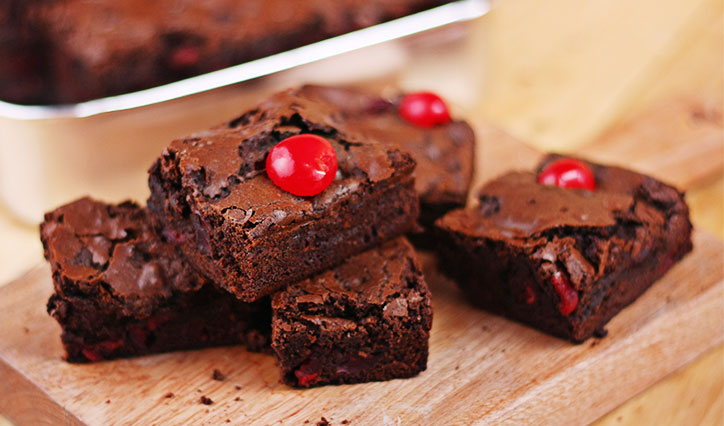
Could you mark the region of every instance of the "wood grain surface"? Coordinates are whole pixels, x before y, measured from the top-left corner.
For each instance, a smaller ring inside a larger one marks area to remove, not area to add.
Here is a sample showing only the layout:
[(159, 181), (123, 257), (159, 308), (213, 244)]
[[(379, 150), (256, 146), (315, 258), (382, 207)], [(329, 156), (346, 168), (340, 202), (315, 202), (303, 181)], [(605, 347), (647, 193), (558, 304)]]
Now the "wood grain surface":
[[(687, 3), (676, 0), (594, 0), (583, 3), (577, 0), (500, 0), (493, 13), (474, 24), (473, 34), (466, 48), (459, 52), (432, 52), (425, 58), (412, 58), (396, 79), (405, 87), (430, 87), (450, 96), (468, 109), (468, 117), (480, 123), (485, 118), (537, 148), (573, 151), (595, 146), (601, 134), (626, 125), (626, 121), (660, 101), (689, 94), (704, 94), (721, 104), (724, 91), (724, 27), (722, 23), (724, 3), (719, 0), (693, 0)], [(681, 425), (724, 425), (724, 347), (720, 344), (705, 355), (609, 413), (595, 423), (600, 426), (654, 424)], [(42, 256), (36, 228), (20, 225), (0, 210), (0, 286), (38, 264)], [(687, 197), (696, 227), (724, 237), (724, 180), (721, 173), (703, 174), (694, 166), (692, 171), (700, 177), (689, 182)], [(0, 413), (9, 412), (5, 407), (16, 404), (26, 391), (27, 380), (11, 385), (6, 371), (0, 369)], [(69, 416), (32, 424), (71, 424), (75, 419)], [(477, 163), (492, 167), (501, 167), (493, 158), (479, 157)], [(23, 405), (41, 413), (45, 406), (38, 402)], [(65, 389), (77, 396), (81, 392), (65, 383)], [(0, 327), (0, 342), (4, 341), (5, 328)], [(487, 175), (483, 172), (477, 179), (480, 183)], [(704, 162), (717, 161), (714, 155)], [(598, 156), (593, 148), (589, 156)]]
[[(436, 272), (435, 257), (423, 255), (423, 264), (434, 295), (434, 325), (431, 335), (429, 369), (414, 379), (294, 391), (278, 382), (278, 370), (271, 356), (249, 353), (238, 347), (174, 353), (85, 365), (72, 365), (61, 360), (62, 350), (58, 337), (60, 327), (45, 313), (44, 302), (52, 290), (49, 271), (45, 266), (32, 269), (25, 277), (0, 289), (0, 323), (6, 334), (0, 342), (0, 371), (6, 379), (0, 382), (0, 409), (22, 424), (34, 425), (211, 424), (282, 424), (297, 425), (325, 418), (338, 424), (343, 420), (362, 425), (425, 424), (587, 424), (723, 341), (724, 326), (719, 317), (724, 308), (723, 243), (705, 234), (695, 234), (695, 250), (630, 307), (609, 323), (609, 336), (576, 346), (470, 307), (454, 285)], [(213, 369), (218, 369), (228, 377), (223, 383), (212, 379)], [(200, 403), (202, 395), (214, 401), (211, 406)]]

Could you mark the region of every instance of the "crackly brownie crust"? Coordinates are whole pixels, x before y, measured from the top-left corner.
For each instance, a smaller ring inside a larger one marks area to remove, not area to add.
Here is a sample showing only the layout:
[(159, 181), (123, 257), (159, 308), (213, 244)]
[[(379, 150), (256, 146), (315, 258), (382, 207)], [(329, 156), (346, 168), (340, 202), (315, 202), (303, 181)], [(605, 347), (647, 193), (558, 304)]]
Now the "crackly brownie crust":
[[(188, 259), (207, 276), (245, 301), (253, 301), (278, 289), (340, 263), (348, 257), (408, 231), (414, 226), (419, 210), (412, 174), (414, 162), (408, 154), (347, 131), (334, 106), (301, 96), (293, 89), (271, 97), (256, 108), (225, 124), (172, 142), (150, 171), (151, 196), (148, 203), (161, 232), (179, 245)], [(274, 185), (265, 173), (265, 158), (269, 150), (282, 139), (301, 133), (316, 133), (330, 141), (338, 158), (338, 176), (326, 190), (314, 197), (299, 197), (286, 192)]]
[(32, 27), (34, 33), (48, 45), (45, 53), (54, 91), (53, 103), (72, 103), (144, 89), (263, 57), (444, 4), (452, 0), (405, 0), (393, 1), (371, 0), (321, 0), (309, 1), (287, 0), (156, 0), (151, 2), (140, 0), (54, 0), (45, 2), (34, 2), (23, 17)]
[(400, 117), (398, 110), (399, 102), (403, 95), (399, 93), (389, 97), (373, 94), (360, 89), (312, 85), (301, 87), (300, 93), (306, 96), (321, 99), (334, 105), (344, 117), (346, 128), (391, 145), (399, 147), (402, 151), (409, 152), (416, 161), (415, 175), (415, 188), (420, 198), (420, 224), (426, 228), (432, 228), (434, 221), (448, 211), (465, 205), (473, 174), (475, 152), (475, 135), (471, 127), (464, 121), (456, 120), (429, 128), (423, 128), (409, 123)]
[(273, 296), (272, 347), (280, 365), (282, 382), (294, 387), (304, 387), (383, 380), (414, 376), (426, 368), (429, 334), (432, 318), (429, 292), (413, 250), (405, 238), (398, 238), (349, 259), (341, 265), (314, 277), (292, 285)]
[(40, 228), (45, 255), (51, 265), (55, 291), (48, 303), (48, 311), (60, 324), (63, 330), (62, 339), (69, 362), (93, 361), (151, 353), (229, 344), (245, 344), (252, 350), (262, 350), (268, 345), (270, 314), (269, 300), (251, 304), (243, 303), (198, 275), (184, 260), (176, 248), (164, 242), (153, 233), (146, 210), (128, 202), (118, 205), (110, 205), (84, 198), (47, 213)]
[[(483, 308), (517, 320), (554, 335), (581, 342), (601, 330), (610, 319), (639, 296), (692, 248), (689, 214), (683, 195), (674, 188), (652, 178), (624, 169), (587, 163), (596, 176), (597, 188), (591, 192), (536, 184), (536, 174), (528, 172), (511, 172), (487, 184), (479, 191), (480, 205), (476, 208), (456, 210), (437, 221), (441, 238), (440, 252), (446, 272), (454, 277), (473, 302)], [(556, 281), (570, 286), (578, 295), (577, 307), (568, 316), (559, 309), (563, 294), (556, 290)], [(539, 170), (559, 156), (551, 155), (544, 159)]]

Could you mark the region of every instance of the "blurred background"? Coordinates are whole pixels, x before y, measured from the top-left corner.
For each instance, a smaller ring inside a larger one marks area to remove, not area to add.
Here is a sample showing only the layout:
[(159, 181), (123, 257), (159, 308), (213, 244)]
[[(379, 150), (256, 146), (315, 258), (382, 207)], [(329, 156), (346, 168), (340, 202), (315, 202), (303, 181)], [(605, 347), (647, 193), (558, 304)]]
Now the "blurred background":
[[(720, 0), (498, 0), (487, 15), (465, 23), (331, 58), (240, 85), (150, 107), (73, 120), (51, 119), (36, 121), (31, 127), (23, 120), (0, 118), (0, 192), (4, 201), (0, 210), (1, 260), (0, 285), (12, 280), (43, 260), (36, 227), (43, 211), (88, 192), (112, 202), (130, 196), (142, 201), (146, 198), (146, 168), (171, 138), (204, 128), (236, 115), (268, 93), (303, 82), (348, 83), (435, 90), (451, 101), (464, 116), (477, 126), (490, 122), (536, 150), (591, 153), (623, 166), (635, 161), (634, 155), (672, 155), (687, 162), (675, 170), (655, 170), (657, 177), (680, 173), (683, 166), (696, 171), (686, 182), (695, 227), (724, 238), (724, 142), (719, 138), (706, 145), (678, 150), (655, 140), (612, 153), (606, 150), (612, 131), (656, 106), (693, 98), (709, 103), (720, 115), (724, 96), (724, 3)], [(599, 420), (598, 425), (666, 424), (671, 425), (724, 424), (724, 349), (720, 346)], [(93, 162), (99, 155), (109, 159), (108, 163)]]

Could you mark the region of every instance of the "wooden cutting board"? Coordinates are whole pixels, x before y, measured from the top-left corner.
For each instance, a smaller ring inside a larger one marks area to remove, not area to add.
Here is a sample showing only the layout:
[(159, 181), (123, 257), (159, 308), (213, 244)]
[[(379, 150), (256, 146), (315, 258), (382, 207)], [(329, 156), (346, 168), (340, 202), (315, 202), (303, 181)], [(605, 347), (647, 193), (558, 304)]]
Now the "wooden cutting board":
[[(428, 370), (412, 379), (296, 391), (278, 383), (278, 372), (270, 355), (248, 353), (239, 346), (159, 355), (87, 365), (63, 363), (58, 326), (45, 312), (45, 303), (52, 290), (49, 267), (40, 264), (20, 279), (0, 289), (0, 396), (0, 410), (22, 425), (209, 424), (317, 424), (323, 417), (333, 424), (387, 425), (410, 424), (587, 424), (724, 341), (724, 246), (719, 240), (698, 231), (694, 237), (694, 251), (668, 273), (643, 296), (608, 324), (609, 336), (576, 346), (470, 307), (452, 283), (438, 274), (433, 255), (421, 254), (426, 274), (433, 292), (434, 317)], [(479, 182), (511, 167), (530, 167), (540, 155), (488, 125), (476, 128), (484, 147), (478, 154)], [(723, 145), (691, 138), (685, 142), (703, 154), (672, 165), (679, 186), (686, 186), (697, 172), (696, 163), (717, 154)], [(640, 146), (635, 150), (636, 166), (655, 169), (661, 149), (658, 145), (649, 145), (657, 156)], [(634, 126), (618, 133), (617, 142), (628, 146), (639, 141), (640, 128)], [(228, 377), (222, 382), (211, 379), (216, 368)], [(214, 401), (212, 405), (200, 404), (201, 395)], [(602, 154), (591, 151), (592, 158)]]

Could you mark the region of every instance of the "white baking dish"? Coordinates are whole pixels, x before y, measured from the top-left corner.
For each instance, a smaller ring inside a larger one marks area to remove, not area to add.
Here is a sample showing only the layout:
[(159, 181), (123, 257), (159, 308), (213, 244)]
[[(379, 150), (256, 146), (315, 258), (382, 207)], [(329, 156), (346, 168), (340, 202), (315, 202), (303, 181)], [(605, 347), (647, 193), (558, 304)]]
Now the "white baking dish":
[(24, 222), (37, 224), (45, 211), (87, 193), (113, 202), (129, 198), (143, 201), (147, 195), (146, 170), (168, 142), (175, 137), (215, 124), (238, 114), (268, 93), (305, 82), (338, 83), (389, 78), (406, 63), (408, 58), (431, 49), (440, 49), (458, 42), (466, 34), (464, 22), (484, 15), (489, 9), (488, 0), (462, 0), (392, 21), (247, 63), (143, 91), (71, 105), (53, 106), (24, 106), (0, 102), (0, 200), (11, 213)]

